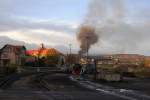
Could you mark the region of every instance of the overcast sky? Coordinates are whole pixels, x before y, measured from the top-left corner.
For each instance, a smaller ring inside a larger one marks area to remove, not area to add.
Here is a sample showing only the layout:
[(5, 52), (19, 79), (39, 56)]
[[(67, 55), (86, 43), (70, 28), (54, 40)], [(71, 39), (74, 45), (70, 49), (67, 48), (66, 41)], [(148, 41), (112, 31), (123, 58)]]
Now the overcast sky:
[[(98, 0), (0, 0), (0, 37), (5, 36), (5, 38), (0, 40), (0, 46), (2, 46), (6, 43), (12, 43), (9, 41), (16, 41), (22, 41), (25, 45), (29, 44), (34, 44), (33, 49), (34, 48), (41, 43), (43, 43), (50, 46), (50, 47), (54, 47), (58, 48), (63, 51), (67, 52), (68, 50), (69, 44), (72, 44), (72, 48), (75, 53), (79, 50), (79, 44), (76, 38), (76, 33), (77, 35), (79, 25), (83, 23), (89, 11), (89, 6), (92, 2), (96, 2)], [(99, 53), (97, 54), (106, 53), (137, 53), (141, 54), (150, 55), (150, 45), (149, 47), (150, 39), (150, 12), (149, 14), (150, 8), (150, 0), (124, 0), (123, 5), (125, 10), (123, 11), (125, 16), (124, 22), (127, 23), (121, 27), (119, 31), (120, 33), (124, 31), (124, 27), (128, 27), (132, 26), (132, 27), (140, 29), (139, 33), (137, 38), (142, 41), (129, 41), (136, 38), (132, 38), (135, 34), (128, 35), (128, 37), (124, 38), (119, 33), (114, 35), (118, 38), (120, 38), (123, 40), (118, 40), (113, 37), (106, 37), (107, 34), (101, 34), (102, 39), (90, 49), (90, 53)], [(104, 8), (109, 9), (111, 4), (113, 0), (107, 0), (110, 4)], [(108, 25), (105, 32), (111, 31), (110, 25)], [(123, 51), (121, 46), (123, 44), (128, 48)], [(128, 44), (124, 42), (129, 40)], [(102, 4), (104, 0), (100, 0)], [(98, 11), (101, 11), (98, 6)], [(30, 45), (30, 50), (33, 46)], [(127, 25), (132, 23), (132, 25)], [(139, 42), (138, 44), (134, 42)], [(131, 45), (127, 47), (126, 45)], [(104, 26), (107, 27), (107, 24)], [(98, 21), (102, 19), (98, 19)], [(127, 31), (130, 32), (132, 31)], [(133, 48), (130, 47), (135, 47)]]

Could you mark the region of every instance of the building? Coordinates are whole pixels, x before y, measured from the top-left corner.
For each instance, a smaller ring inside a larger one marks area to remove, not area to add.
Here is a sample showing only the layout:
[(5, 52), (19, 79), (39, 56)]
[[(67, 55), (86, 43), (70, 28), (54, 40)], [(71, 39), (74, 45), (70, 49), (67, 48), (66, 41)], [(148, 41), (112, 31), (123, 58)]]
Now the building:
[(150, 56), (146, 56), (144, 60), (144, 62), (145, 66), (150, 68)]
[(26, 60), (26, 65), (29, 66), (39, 66), (43, 67), (46, 66), (48, 67), (54, 65), (54, 66), (59, 64), (61, 65), (64, 61), (64, 55), (60, 52), (57, 50), (53, 48), (40, 48), (36, 50), (28, 50), (27, 49), (26, 54), (28, 57)]
[(150, 60), (148, 60), (148, 58), (145, 60), (145, 56), (144, 55), (134, 54), (111, 54), (113, 55), (108, 55), (94, 56), (90, 58), (94, 58), (97, 62), (98, 65), (96, 66), (98, 67), (111, 68), (109, 69), (114, 68), (116, 68), (118, 71), (123, 72), (134, 72), (137, 68), (141, 67), (140, 68), (144, 67), (144, 60), (146, 63), (147, 64), (145, 65), (150, 66), (149, 62), (150, 62)]
[(26, 50), (25, 46), (17, 46), (8, 44), (6, 45), (1, 49), (0, 50), (0, 66), (5, 66), (18, 65), (22, 65), (24, 63), (24, 59)]
[(70, 64), (78, 64), (80, 60), (80, 55), (76, 54), (69, 54), (65, 55), (65, 63)]
[(145, 56), (136, 54), (116, 54), (111, 56), (115, 59), (118, 59), (121, 64), (131, 64), (139, 66), (144, 60)]

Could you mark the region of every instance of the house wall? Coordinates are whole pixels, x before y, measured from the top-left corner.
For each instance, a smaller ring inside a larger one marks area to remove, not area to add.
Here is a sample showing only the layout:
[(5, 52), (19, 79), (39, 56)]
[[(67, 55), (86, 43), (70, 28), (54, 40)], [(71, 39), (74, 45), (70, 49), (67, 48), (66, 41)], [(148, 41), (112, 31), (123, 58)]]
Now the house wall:
[(146, 57), (145, 60), (144, 65), (145, 63), (145, 66), (150, 68), (150, 57)]
[(16, 56), (14, 52), (10, 52), (12, 53), (9, 53), (10, 64), (17, 64), (16, 61), (17, 63), (16, 59), (17, 61)]
[(18, 52), (17, 50), (16, 52), (16, 48), (12, 46), (7, 46), (3, 48), (1, 52), (1, 56), (0, 59), (1, 57), (0, 66), (4, 66), (4, 61), (8, 60), (6, 61), (8, 61), (7, 64), (8, 65), (14, 64), (15, 65), (21, 65), (23, 55), (24, 57), (25, 55), (25, 49), (23, 48), (19, 48), (22, 50)]

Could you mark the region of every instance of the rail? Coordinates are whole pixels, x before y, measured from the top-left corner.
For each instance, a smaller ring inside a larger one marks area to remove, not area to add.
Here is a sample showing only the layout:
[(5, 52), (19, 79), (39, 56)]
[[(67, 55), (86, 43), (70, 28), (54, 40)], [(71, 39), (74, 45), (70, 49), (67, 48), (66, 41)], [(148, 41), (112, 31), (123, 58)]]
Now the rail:
[(33, 79), (36, 83), (38, 85), (42, 88), (43, 88), (48, 91), (52, 90), (51, 89), (48, 83), (49, 82), (46, 82), (44, 78), (46, 75), (50, 75), (56, 73), (64, 73), (61, 71), (53, 71), (45, 73), (41, 72), (34, 76)]

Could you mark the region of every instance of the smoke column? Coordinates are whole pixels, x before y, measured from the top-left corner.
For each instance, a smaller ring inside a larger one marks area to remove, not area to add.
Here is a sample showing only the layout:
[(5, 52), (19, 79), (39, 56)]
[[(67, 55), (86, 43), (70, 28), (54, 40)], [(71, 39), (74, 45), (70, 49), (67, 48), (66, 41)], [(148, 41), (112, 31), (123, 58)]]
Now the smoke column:
[[(82, 49), (78, 52), (82, 53), (86, 53), (91, 46), (92, 45), (98, 42), (98, 38), (100, 37), (97, 35), (101, 33), (96, 33), (96, 30), (95, 30), (99, 23), (105, 20), (106, 17), (107, 19), (107, 16), (112, 16), (110, 17), (115, 18), (120, 19), (118, 18), (122, 17), (122, 12), (120, 10), (121, 6), (122, 8), (121, 1), (121, 0), (94, 0), (90, 3), (89, 8), (89, 10), (86, 17), (84, 22), (83, 23), (80, 28), (80, 30), (77, 37), (80, 43), (80, 48)], [(115, 15), (114, 16), (108, 15), (110, 14), (114, 15), (112, 13), (108, 12), (106, 8), (108, 8), (109, 4), (113, 4), (111, 5), (112, 7), (111, 6), (112, 10), (111, 8), (112, 11), (110, 12), (116, 11)]]
[(98, 40), (98, 37), (96, 33), (95, 34), (95, 29), (93, 27), (89, 26), (81, 26), (78, 36), (78, 40), (80, 41), (80, 45), (81, 51), (80, 49), (79, 53), (87, 53), (89, 49), (91, 46), (91, 45), (95, 44)]
[[(77, 37), (80, 43), (80, 46), (81, 50), (79, 51), (84, 51), (82, 52), (86, 53), (85, 48), (87, 48), (86, 45), (86, 37), (89, 36), (89, 45), (88, 49), (92, 49), (94, 47), (90, 48), (93, 44), (99, 43), (97, 44), (99, 45), (98, 48), (105, 44), (100, 44), (102, 43), (98, 41), (103, 41), (109, 46), (106, 46), (107, 50), (110, 54), (112, 52), (119, 53), (128, 53), (128, 51), (131, 51), (136, 50), (137, 45), (141, 35), (134, 26), (126, 22), (125, 17), (126, 19), (126, 10), (124, 6), (125, 2), (125, 0), (91, 0), (91, 3), (90, 1), (88, 12), (82, 24), (81, 25), (79, 33)], [(99, 51), (97, 52), (100, 52), (100, 48)], [(88, 28), (85, 27), (89, 26), (88, 27)]]

